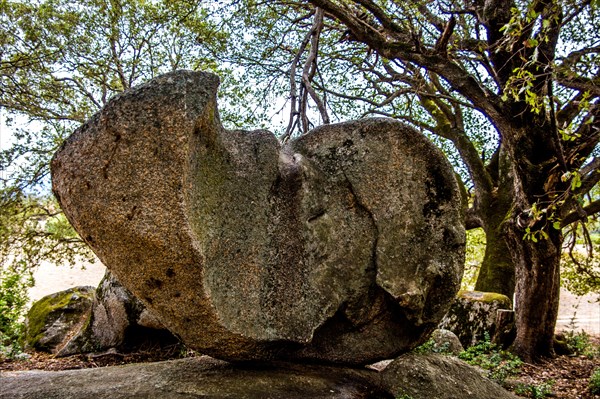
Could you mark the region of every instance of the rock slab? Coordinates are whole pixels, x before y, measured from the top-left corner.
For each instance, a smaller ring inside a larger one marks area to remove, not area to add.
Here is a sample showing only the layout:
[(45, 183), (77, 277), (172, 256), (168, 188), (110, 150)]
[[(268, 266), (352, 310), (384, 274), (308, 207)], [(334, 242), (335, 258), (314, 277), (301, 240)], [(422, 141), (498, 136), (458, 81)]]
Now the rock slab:
[(407, 397), (415, 399), (516, 399), (516, 397), (493, 382), (481, 376), (477, 370), (454, 358), (432, 355), (423, 356), (407, 355), (396, 360), (381, 372), (363, 369), (281, 363), (266, 365), (238, 366), (206, 357), (146, 364), (135, 364), (94, 369), (74, 370), (55, 372), (40, 371), (8, 372), (0, 373), (0, 398), (21, 399), (114, 399), (155, 398), (190, 399), (196, 398), (283, 399), (327, 398), (332, 399), (379, 399)]
[(357, 365), (395, 356), (423, 342), (444, 315), (458, 289), (464, 261), (464, 232), (460, 209), (460, 195), (450, 166), (439, 150), (417, 131), (391, 119), (369, 119), (321, 127), (282, 146), (271, 132), (227, 130), (220, 125), (216, 103), (218, 77), (202, 72), (178, 71), (161, 76), (116, 97), (68, 139), (52, 160), (53, 190), (72, 225), (119, 281), (144, 303), (167, 327), (190, 347), (208, 355), (232, 361), (283, 359), (305, 359)]

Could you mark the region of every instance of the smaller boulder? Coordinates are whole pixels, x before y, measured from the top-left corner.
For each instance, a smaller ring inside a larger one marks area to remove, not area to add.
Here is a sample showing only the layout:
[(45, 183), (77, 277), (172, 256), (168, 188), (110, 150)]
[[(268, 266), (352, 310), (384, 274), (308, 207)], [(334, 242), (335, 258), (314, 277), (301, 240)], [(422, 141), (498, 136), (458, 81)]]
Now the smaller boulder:
[(443, 329), (436, 329), (432, 334), (431, 339), (433, 343), (434, 352), (438, 352), (449, 353), (455, 355), (459, 355), (464, 349), (464, 348), (457, 336), (451, 331)]
[[(501, 294), (475, 291), (459, 291), (450, 309), (438, 326), (438, 328), (452, 331), (458, 338), (464, 347), (469, 347), (484, 339), (486, 332), (490, 338), (497, 337), (503, 341), (507, 340), (511, 335), (512, 325), (506, 325), (506, 321), (512, 319), (505, 317), (506, 312), (499, 313), (500, 310), (511, 311), (512, 306), (511, 301), (507, 296)], [(495, 342), (504, 346), (507, 342)]]
[(48, 352), (55, 354), (59, 352), (72, 336), (74, 332), (84, 323), (91, 308), (94, 296), (95, 288), (90, 286), (79, 286), (45, 296), (33, 304), (26, 316), (25, 327), (25, 348)]
[(481, 375), (477, 369), (454, 357), (435, 354), (424, 355), (420, 354), (408, 353), (394, 360), (383, 372), (382, 379), (388, 390), (393, 393), (395, 398), (408, 397), (416, 399), (518, 399), (515, 395), (507, 391), (499, 385)]
[(167, 330), (153, 313), (144, 306), (130, 291), (123, 287), (110, 271), (107, 271), (95, 292), (95, 296), (90, 310), (86, 320), (74, 334), (73, 338), (58, 352), (56, 356), (68, 356), (73, 354), (103, 351), (114, 348), (127, 352), (134, 350), (142, 346), (163, 346), (180, 343), (178, 339)]

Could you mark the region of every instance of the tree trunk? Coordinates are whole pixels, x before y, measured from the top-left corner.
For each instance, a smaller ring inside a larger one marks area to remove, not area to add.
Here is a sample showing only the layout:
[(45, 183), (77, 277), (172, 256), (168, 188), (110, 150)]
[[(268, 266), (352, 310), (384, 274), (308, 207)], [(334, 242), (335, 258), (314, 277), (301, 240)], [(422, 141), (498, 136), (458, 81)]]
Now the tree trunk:
[(476, 281), (475, 290), (479, 291), (500, 293), (509, 297), (512, 301), (515, 288), (515, 268), (511, 254), (504, 235), (501, 230), (501, 223), (493, 221), (497, 223), (489, 223), (484, 229), (486, 236), (486, 245), (484, 258)]
[(507, 240), (506, 234), (503, 230), (503, 224), (511, 211), (514, 198), (513, 194), (514, 182), (511, 163), (503, 147), (494, 156), (487, 167), (496, 187), (490, 192), (478, 192), (476, 209), (482, 226), (486, 235), (486, 245), (484, 258), (479, 273), (475, 287), (477, 291), (493, 292), (505, 295), (512, 301), (515, 290), (515, 266)]
[(557, 230), (547, 232), (550, 238), (540, 239), (536, 242), (523, 238), (523, 231), (514, 223), (507, 223), (505, 227), (516, 267), (516, 281), (517, 279), (515, 306), (516, 314), (517, 335), (511, 350), (527, 362), (537, 361), (540, 357), (554, 357), (553, 340), (555, 327), (558, 313), (560, 281), (560, 254), (562, 242), (561, 232)]

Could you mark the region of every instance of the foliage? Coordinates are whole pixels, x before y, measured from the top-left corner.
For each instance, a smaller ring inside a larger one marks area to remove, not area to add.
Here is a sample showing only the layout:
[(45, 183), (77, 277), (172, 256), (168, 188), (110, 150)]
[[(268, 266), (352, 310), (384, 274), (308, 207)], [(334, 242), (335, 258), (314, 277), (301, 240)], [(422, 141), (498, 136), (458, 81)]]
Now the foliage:
[(425, 354), (434, 353), (438, 354), (451, 355), (452, 353), (450, 350), (450, 343), (446, 342), (440, 345), (437, 345), (434, 339), (430, 338), (429, 340), (417, 347), (412, 350), (414, 353), (421, 354)]
[(589, 334), (583, 330), (579, 332), (575, 332), (574, 330), (568, 330), (564, 335), (564, 340), (568, 350), (574, 355), (581, 356), (585, 356), (591, 359), (595, 357), (600, 356), (600, 347), (594, 347), (593, 343), (591, 342)]
[(590, 377), (589, 385), (589, 389), (591, 393), (596, 395), (600, 394), (600, 368), (596, 368)]
[(20, 353), (21, 349), (20, 339), (23, 331), (23, 317), (28, 298), (27, 291), (33, 282), (32, 276), (23, 262), (12, 262), (8, 263), (3, 261), (0, 264), (0, 361), (4, 358), (11, 358)]
[(555, 383), (555, 381), (551, 379), (536, 385), (518, 383), (514, 390), (518, 395), (524, 395), (529, 398), (542, 399), (552, 395), (552, 388)]
[(478, 342), (477, 344), (468, 348), (459, 355), (459, 358), (472, 365), (478, 366), (488, 371), (488, 377), (493, 380), (499, 383), (503, 383), (508, 377), (517, 375), (523, 362), (516, 356), (506, 351), (502, 350), (495, 344), (490, 341), (489, 334), (486, 333), (483, 341)]
[(480, 228), (469, 230), (467, 232), (465, 262), (465, 268), (461, 284), (461, 290), (465, 290), (470, 291), (474, 290), (475, 285), (484, 256), (486, 245), (485, 232)]
[(579, 223), (575, 224), (568, 229), (561, 261), (561, 271), (562, 283), (568, 290), (577, 295), (582, 296), (592, 293), (596, 293), (600, 295), (600, 265), (597, 255), (600, 250), (600, 242), (598, 234), (591, 234), (587, 231), (591, 228), (597, 228), (597, 221), (589, 222), (588, 226)]

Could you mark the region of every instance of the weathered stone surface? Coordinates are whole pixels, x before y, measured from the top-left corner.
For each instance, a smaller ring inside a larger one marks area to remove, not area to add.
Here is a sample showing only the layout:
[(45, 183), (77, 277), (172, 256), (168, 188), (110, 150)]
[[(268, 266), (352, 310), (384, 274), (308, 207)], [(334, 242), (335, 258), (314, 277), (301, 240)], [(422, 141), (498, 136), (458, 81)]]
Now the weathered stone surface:
[(121, 351), (128, 351), (146, 345), (150, 346), (174, 344), (178, 341), (156, 318), (145, 306), (117, 281), (110, 271), (107, 271), (105, 276), (96, 289), (92, 305), (86, 320), (73, 335), (72, 339), (57, 352), (57, 356), (67, 356), (80, 353), (103, 351), (115, 347)]
[(94, 288), (89, 286), (80, 286), (48, 295), (35, 302), (26, 315), (25, 330), (25, 347), (56, 354), (67, 343), (74, 333), (85, 321), (92, 304), (94, 293)]
[(201, 398), (272, 399), (339, 398), (349, 399), (368, 398), (377, 399), (409, 397), (416, 399), (516, 399), (516, 397), (489, 380), (481, 376), (476, 369), (456, 359), (444, 356), (423, 356), (407, 355), (397, 360), (381, 372), (371, 370), (279, 363), (269, 365), (237, 366), (209, 358), (196, 358), (156, 363), (56, 372), (34, 371), (0, 373), (0, 398), (23, 399), (112, 399), (159, 398), (186, 399)]
[(417, 131), (390, 119), (371, 119), (321, 127), (283, 147), (269, 131), (224, 131), (218, 119), (215, 96), (219, 79), (207, 73), (181, 71), (164, 75), (119, 96), (72, 135), (52, 160), (53, 189), (71, 223), (116, 277), (190, 347), (212, 356), (232, 360), (272, 359), (318, 359), (332, 362), (362, 364), (397, 355), (422, 342), (444, 315), (458, 287), (463, 266), (464, 231), (460, 214), (460, 198), (452, 171), (442, 154)]
[[(484, 339), (486, 332), (491, 339), (496, 335), (504, 338), (510, 334), (504, 331), (499, 331), (497, 327), (498, 311), (503, 310), (511, 309), (511, 302), (509, 298), (501, 294), (473, 291), (460, 291), (457, 296), (448, 312), (439, 325), (440, 328), (449, 330), (456, 334), (464, 347), (471, 346)], [(503, 324), (500, 329), (505, 330), (507, 326)]]
[(413, 399), (517, 399), (516, 396), (481, 375), (477, 369), (453, 357), (440, 355), (419, 355), (410, 353), (402, 356), (392, 362), (384, 371), (384, 378), (387, 384), (388, 390), (394, 393), (396, 398), (405, 395)]
[(450, 353), (454, 355), (459, 355), (464, 349), (460, 341), (456, 335), (451, 331), (443, 329), (436, 329), (431, 336), (431, 341), (432, 339), (434, 344), (433, 348), (436, 353), (443, 352)]

